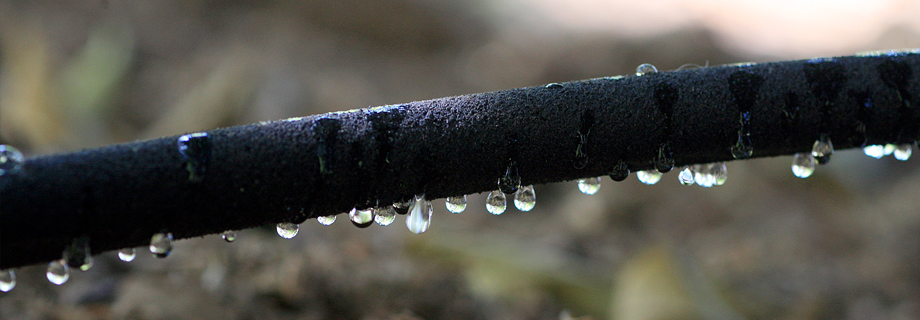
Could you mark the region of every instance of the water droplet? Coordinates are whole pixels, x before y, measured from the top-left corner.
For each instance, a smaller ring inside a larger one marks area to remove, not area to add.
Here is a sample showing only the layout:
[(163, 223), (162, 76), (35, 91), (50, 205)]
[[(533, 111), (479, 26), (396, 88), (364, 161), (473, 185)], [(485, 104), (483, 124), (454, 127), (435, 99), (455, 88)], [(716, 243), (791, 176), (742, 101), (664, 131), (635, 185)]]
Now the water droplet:
[(526, 212), (532, 210), (535, 205), (536, 198), (533, 185), (530, 185), (519, 188), (515, 195), (514, 202), (515, 206), (518, 210)]
[(374, 219), (374, 213), (372, 208), (365, 209), (361, 209), (353, 208), (349, 213), (349, 218), (354, 225), (360, 228), (364, 228), (369, 227), (373, 223)]
[(427, 231), (430, 225), (430, 221), (433, 211), (430, 201), (425, 200), (424, 195), (418, 195), (412, 202), (409, 215), (406, 220), (407, 227), (412, 232), (418, 234)]
[(806, 178), (812, 175), (815, 170), (815, 163), (816, 161), (812, 154), (808, 153), (796, 153), (793, 158), (792, 166), (792, 170), (795, 176), (801, 178)]
[(583, 193), (588, 195), (592, 195), (598, 192), (601, 186), (601, 179), (598, 177), (592, 177), (594, 178), (578, 179), (578, 189)]
[(872, 157), (876, 159), (879, 159), (885, 156), (885, 146), (881, 145), (870, 145), (863, 148), (864, 153), (868, 156)]
[(134, 260), (136, 256), (136, 252), (135, 248), (125, 248), (118, 251), (118, 255), (119, 259), (125, 262), (130, 262)]
[(150, 251), (154, 257), (159, 258), (164, 258), (168, 257), (171, 252), (172, 248), (173, 235), (169, 232), (160, 232), (152, 236), (151, 241), (149, 247)]
[(334, 223), (336, 220), (337, 215), (329, 215), (327, 216), (320, 216), (315, 219), (320, 223), (320, 224), (328, 226)]
[(393, 206), (397, 213), (397, 214), (404, 215), (408, 213), (412, 202), (412, 198), (404, 201), (398, 201), (393, 203)]
[(714, 176), (714, 185), (718, 186), (723, 185), (727, 180), (728, 175), (727, 174), (727, 168), (724, 162), (718, 162), (712, 164), (711, 174)]
[(716, 179), (713, 173), (713, 169), (714, 169), (712, 164), (699, 164), (694, 166), (694, 180), (698, 186), (709, 188), (716, 184)]
[(489, 193), (486, 200), (486, 210), (494, 215), (499, 215), (505, 212), (507, 204), (506, 195), (500, 190), (496, 190)]
[(395, 209), (391, 206), (385, 207), (378, 207), (374, 208), (374, 222), (381, 226), (387, 226), (394, 222), (396, 217), (396, 213)]
[(629, 177), (630, 171), (626, 162), (622, 160), (618, 160), (617, 164), (610, 170), (609, 175), (611, 179), (618, 182), (623, 181)]
[(63, 253), (63, 259), (68, 266), (76, 267), (83, 271), (89, 270), (93, 265), (93, 261), (90, 250), (88, 237), (80, 237), (73, 240), (68, 247), (66, 247)]
[(237, 232), (232, 230), (227, 230), (221, 234), (222, 239), (227, 242), (234, 242), (237, 236)]
[(672, 170), (675, 162), (669, 144), (665, 143), (660, 146), (658, 153), (658, 157), (656, 158), (655, 165), (656, 169), (661, 173), (666, 173)]
[(899, 144), (897, 146), (893, 152), (894, 158), (901, 161), (907, 161), (910, 157), (912, 153), (912, 148), (911, 144)]
[(641, 76), (649, 74), (653, 74), (658, 72), (657, 68), (653, 65), (651, 64), (645, 63), (639, 65), (636, 70), (636, 74), (637, 76)]
[(294, 223), (285, 222), (283, 223), (278, 223), (276, 226), (276, 231), (279, 236), (285, 239), (291, 239), (296, 236), (299, 231), (299, 225)]
[(547, 89), (559, 89), (563, 88), (563, 85), (558, 83), (548, 83), (550, 84), (546, 84), (545, 87)]
[(52, 261), (49, 265), (46, 274), (47, 279), (52, 283), (56, 285), (61, 285), (65, 283), (69, 278), (69, 268), (63, 259), (61, 260)]
[(649, 185), (653, 185), (660, 181), (661, 177), (662, 177), (662, 173), (654, 170), (645, 170), (641, 171), (636, 171), (636, 175), (639, 181), (645, 184)]
[(683, 185), (693, 185), (695, 181), (694, 177), (694, 173), (691, 167), (687, 167), (681, 171), (678, 175), (679, 182)]
[(446, 207), (449, 212), (456, 214), (460, 213), (464, 211), (467, 205), (467, 201), (466, 194), (462, 196), (454, 197), (448, 197), (446, 201)]
[(186, 168), (189, 173), (189, 180), (195, 182), (199, 182), (203, 180), (206, 171), (209, 164), (211, 153), (211, 145), (208, 133), (202, 132), (183, 135), (179, 137), (177, 143), (179, 152), (186, 163)]
[(515, 193), (520, 186), (521, 179), (515, 162), (511, 161), (506, 170), (506, 174), (498, 180), (498, 186), (501, 191), (507, 194)]
[(813, 146), (811, 153), (812, 157), (818, 162), (816, 163), (823, 165), (829, 162), (830, 158), (833, 153), (833, 145), (830, 139), (827, 135), (823, 135), (820, 139), (816, 140)]
[(9, 292), (15, 287), (16, 283), (16, 278), (15, 274), (13, 270), (2, 270), (0, 273), (0, 291), (5, 292)]
[(886, 144), (884, 147), (884, 155), (886, 156), (890, 155), (894, 152), (897, 147), (896, 145), (892, 144)]
[(0, 176), (5, 176), (16, 172), (21, 169), (24, 158), (21, 152), (17, 149), (9, 145), (0, 144)]
[(750, 135), (739, 132), (738, 139), (735, 145), (731, 149), (732, 156), (736, 159), (746, 159), (751, 157), (753, 153), (754, 149), (751, 142)]

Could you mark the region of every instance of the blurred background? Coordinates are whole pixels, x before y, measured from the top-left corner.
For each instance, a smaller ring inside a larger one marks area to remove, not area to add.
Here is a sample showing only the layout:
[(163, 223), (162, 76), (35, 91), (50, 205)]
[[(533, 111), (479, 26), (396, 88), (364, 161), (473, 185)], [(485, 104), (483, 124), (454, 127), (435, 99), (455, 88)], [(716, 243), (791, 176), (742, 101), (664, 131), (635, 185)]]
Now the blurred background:
[[(402, 216), (389, 227), (354, 228), (344, 215), (328, 228), (309, 219), (292, 241), (279, 238), (272, 227), (241, 231), (235, 242), (226, 244), (218, 235), (176, 242), (172, 256), (162, 261), (142, 252), (132, 263), (120, 262), (113, 251), (96, 256), (94, 267), (86, 272), (74, 271), (68, 283), (57, 287), (45, 280), (45, 265), (17, 268), (17, 288), (0, 295), (0, 318), (7, 319), (273, 319), (915, 319), (920, 313), (920, 175), (917, 160), (872, 159), (854, 150), (836, 152), (832, 162), (804, 181), (791, 175), (791, 156), (728, 163), (728, 184), (710, 189), (680, 186), (673, 172), (655, 186), (642, 185), (634, 177), (616, 184), (604, 176), (600, 191), (592, 197), (579, 192), (574, 182), (536, 186), (537, 207), (526, 214), (511, 208), (499, 217), (485, 211), (484, 194), (470, 195), (466, 212), (450, 215), (438, 199), (430, 231), (418, 236), (407, 231)], [(661, 70), (673, 70), (685, 64), (710, 65), (750, 61), (758, 62), (852, 54), (858, 51), (920, 47), (920, 2), (909, 0), (858, 1), (600, 0), (551, 1), (547, 0), (437, 1), (426, 0), (46, 1), (0, 1), (0, 143), (11, 144), (33, 156), (247, 123), (447, 96), (630, 73), (641, 63), (653, 63)]]

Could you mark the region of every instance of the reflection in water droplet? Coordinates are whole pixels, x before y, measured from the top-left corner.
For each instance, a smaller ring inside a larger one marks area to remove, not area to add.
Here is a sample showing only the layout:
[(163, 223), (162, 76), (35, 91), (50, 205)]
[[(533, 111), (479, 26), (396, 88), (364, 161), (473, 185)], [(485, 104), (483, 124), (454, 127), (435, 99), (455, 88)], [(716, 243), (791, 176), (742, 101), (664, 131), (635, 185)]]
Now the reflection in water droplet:
[(886, 144), (884, 147), (884, 154), (885, 156), (890, 155), (894, 152), (897, 147), (896, 145), (892, 144)]
[(609, 175), (611, 179), (618, 182), (623, 181), (629, 177), (630, 171), (626, 162), (622, 160), (618, 160), (617, 164), (610, 170)]
[(467, 200), (466, 195), (455, 197), (448, 197), (446, 200), (446, 207), (449, 212), (456, 214), (460, 213), (464, 211), (467, 205)]
[(899, 144), (895, 149), (893, 152), (894, 158), (901, 161), (908, 161), (911, 156), (912, 152), (912, 148), (911, 144)]
[(714, 185), (719, 186), (724, 184), (727, 180), (728, 175), (727, 174), (727, 168), (724, 162), (718, 162), (712, 164), (711, 174), (713, 175), (714, 179)]
[(500, 215), (506, 210), (507, 202), (505, 194), (500, 190), (496, 190), (489, 193), (486, 200), (486, 210), (494, 215)]
[(578, 185), (578, 189), (583, 193), (588, 195), (592, 195), (598, 192), (601, 186), (601, 179), (598, 177), (592, 177), (594, 178), (579, 179), (577, 183)]
[(430, 221), (433, 211), (430, 201), (425, 200), (424, 195), (417, 195), (411, 204), (409, 215), (406, 220), (407, 227), (413, 233), (418, 234), (426, 232), (430, 225)]
[(276, 231), (279, 236), (285, 239), (291, 239), (297, 235), (299, 231), (299, 225), (294, 223), (285, 222), (283, 223), (278, 223), (276, 226)]
[(645, 63), (639, 65), (636, 70), (636, 74), (637, 76), (641, 76), (649, 74), (653, 74), (658, 72), (657, 68), (653, 65), (651, 64)]
[(793, 158), (792, 166), (792, 170), (795, 176), (801, 178), (806, 178), (812, 175), (815, 170), (815, 158), (809, 153), (796, 153)]
[(829, 162), (830, 158), (833, 153), (833, 145), (830, 139), (827, 135), (822, 135), (822, 137), (814, 142), (811, 154), (813, 158), (818, 162), (816, 163), (823, 165)]
[(14, 271), (9, 269), (7, 270), (0, 270), (0, 291), (5, 292), (9, 292), (15, 287), (16, 283), (16, 279)]
[(52, 283), (56, 285), (61, 285), (65, 283), (69, 278), (69, 268), (63, 260), (58, 260), (50, 262), (46, 274), (47, 279)]
[(232, 230), (227, 230), (221, 234), (222, 239), (227, 242), (234, 242), (237, 236), (237, 232)]
[(136, 256), (136, 252), (135, 248), (124, 248), (118, 251), (118, 256), (120, 260), (126, 262), (130, 262), (134, 260)]
[(716, 179), (713, 173), (713, 168), (712, 164), (699, 164), (694, 166), (694, 180), (697, 185), (708, 188), (715, 185)]
[(159, 258), (164, 258), (168, 257), (172, 249), (172, 245), (173, 237), (172, 233), (166, 232), (160, 232), (152, 236), (149, 248), (154, 257)]
[(15, 173), (21, 169), (24, 158), (22, 153), (17, 149), (9, 145), (0, 144), (0, 177)]
[(208, 134), (204, 132), (181, 135), (177, 140), (178, 150), (186, 164), (186, 168), (189, 173), (189, 181), (196, 182), (202, 181), (210, 161), (211, 153), (211, 144)]
[(381, 226), (387, 226), (391, 224), (391, 223), (395, 221), (396, 213), (395, 209), (391, 206), (384, 207), (378, 207), (374, 208), (374, 222)]
[(739, 132), (738, 139), (735, 145), (731, 149), (732, 156), (736, 159), (746, 159), (752, 156), (754, 149), (751, 142), (750, 137), (747, 133)]
[(879, 159), (885, 156), (885, 147), (882, 145), (870, 145), (865, 147), (864, 146), (863, 150), (866, 155), (874, 158)]
[(694, 177), (694, 173), (691, 167), (686, 167), (686, 168), (679, 172), (678, 176), (679, 182), (683, 185), (693, 185), (695, 181)]
[(354, 207), (349, 213), (349, 218), (354, 225), (360, 228), (364, 228), (369, 227), (373, 223), (374, 219), (373, 209), (369, 208), (360, 210)]
[(530, 185), (519, 188), (515, 195), (514, 202), (515, 206), (518, 210), (526, 212), (531, 210), (534, 208), (536, 199), (535, 193), (533, 185)]
[(404, 201), (398, 201), (393, 203), (393, 206), (396, 211), (397, 214), (404, 215), (408, 213), (412, 202), (412, 198)]
[(653, 185), (660, 181), (661, 177), (662, 177), (662, 173), (654, 170), (645, 170), (641, 171), (636, 171), (636, 175), (639, 181), (645, 184), (649, 185)]
[(337, 215), (329, 215), (327, 216), (320, 216), (316, 218), (317, 220), (320, 224), (328, 226), (334, 223), (336, 220)]
[(506, 174), (498, 180), (498, 186), (501, 191), (507, 194), (511, 194), (517, 191), (520, 186), (521, 179), (515, 162), (511, 161), (506, 170)]

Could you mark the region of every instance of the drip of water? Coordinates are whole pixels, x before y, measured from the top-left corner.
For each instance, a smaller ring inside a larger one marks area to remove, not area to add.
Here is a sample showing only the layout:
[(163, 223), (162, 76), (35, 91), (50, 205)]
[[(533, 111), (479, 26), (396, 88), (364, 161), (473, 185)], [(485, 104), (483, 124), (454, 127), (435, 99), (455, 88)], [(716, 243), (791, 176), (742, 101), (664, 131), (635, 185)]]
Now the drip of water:
[(0, 144), (0, 177), (9, 175), (14, 173), (20, 170), (24, 161), (23, 154), (17, 149), (9, 145)]
[[(316, 218), (317, 222), (323, 225), (329, 226), (329, 225), (333, 224), (336, 220), (337, 215), (330, 215), (326, 216), (320, 216)], [(394, 209), (393, 208), (395, 214), (395, 207)]]
[(152, 236), (151, 241), (149, 247), (150, 251), (154, 257), (159, 258), (164, 258), (168, 257), (172, 249), (172, 245), (173, 237), (172, 233), (166, 232), (160, 232)]
[(506, 195), (500, 190), (496, 190), (489, 193), (486, 199), (486, 210), (494, 215), (499, 215), (505, 212), (507, 204)]
[(669, 144), (666, 143), (661, 145), (658, 152), (658, 156), (655, 161), (655, 166), (657, 170), (661, 173), (666, 173), (672, 170), (675, 162)]
[(543, 86), (547, 89), (562, 89), (563, 87), (563, 85), (558, 83), (550, 83)]
[(520, 185), (521, 179), (515, 162), (511, 161), (506, 170), (506, 174), (498, 180), (498, 185), (499, 189), (506, 194), (510, 194), (515, 193)]
[(535, 205), (536, 198), (533, 185), (530, 185), (519, 188), (515, 194), (514, 203), (516, 208), (521, 211), (529, 211), (533, 209)]
[(598, 192), (601, 186), (601, 179), (598, 177), (592, 177), (594, 178), (579, 179), (577, 183), (578, 185), (578, 189), (583, 193), (588, 195), (592, 195)]
[(679, 182), (683, 185), (693, 185), (695, 181), (694, 176), (694, 172), (692, 168), (691, 167), (687, 167), (683, 169), (683, 170), (679, 172), (678, 177)]
[(895, 144), (886, 144), (884, 147), (884, 155), (886, 156), (890, 155), (894, 152), (897, 147)]
[(467, 199), (465, 194), (461, 196), (453, 197), (448, 197), (446, 200), (446, 207), (449, 212), (456, 214), (463, 212), (466, 208), (467, 204)]
[(719, 186), (723, 185), (727, 180), (728, 175), (727, 172), (727, 168), (724, 162), (717, 162), (712, 164), (711, 174), (714, 176), (714, 185)]
[(391, 224), (395, 221), (396, 213), (395, 209), (391, 205), (386, 207), (378, 207), (374, 208), (374, 222), (381, 226), (387, 226)]
[(222, 239), (227, 242), (234, 242), (237, 236), (237, 232), (232, 230), (227, 230), (221, 234)]
[(636, 175), (639, 181), (645, 184), (649, 185), (653, 185), (660, 181), (661, 177), (662, 177), (662, 173), (654, 170), (645, 170), (641, 171), (636, 171)]
[(885, 156), (885, 146), (881, 145), (870, 145), (863, 148), (864, 153), (868, 156), (877, 159), (879, 159)]
[(136, 252), (135, 248), (124, 248), (118, 251), (118, 256), (120, 260), (126, 262), (130, 262), (134, 260), (136, 256)]
[(752, 156), (754, 149), (749, 134), (739, 131), (737, 143), (733, 147), (732, 145), (731, 151), (733, 158), (738, 159), (746, 159)]
[(901, 161), (907, 161), (910, 157), (912, 153), (912, 148), (911, 144), (898, 144), (893, 152), (894, 158)]
[(16, 279), (15, 272), (12, 270), (6, 269), (8, 270), (0, 270), (0, 291), (5, 292), (9, 292), (15, 287), (16, 283)]
[(654, 65), (646, 63), (643, 63), (638, 66), (636, 70), (636, 76), (640, 76), (657, 73), (658, 71), (656, 67)]
[(793, 160), (791, 168), (795, 176), (803, 179), (808, 177), (812, 175), (815, 170), (815, 165), (816, 159), (809, 153), (797, 153), (793, 156)]
[(365, 228), (370, 226), (374, 221), (374, 212), (372, 208), (365, 209), (361, 209), (353, 208), (349, 213), (349, 218), (354, 225), (360, 228)]
[(61, 260), (52, 261), (49, 265), (46, 272), (46, 276), (48, 280), (52, 283), (56, 285), (61, 285), (68, 281), (70, 275), (69, 268), (63, 259)]
[(430, 202), (425, 199), (424, 195), (417, 195), (414, 200), (413, 199), (410, 208), (409, 216), (407, 217), (406, 222), (408, 229), (415, 234), (419, 234), (427, 231), (430, 225), (430, 220), (433, 212), (433, 208)]
[(204, 132), (181, 135), (177, 140), (178, 151), (184, 159), (186, 164), (186, 168), (189, 173), (189, 181), (196, 182), (202, 181), (210, 161), (211, 151), (211, 144), (208, 134)]
[(408, 214), (412, 201), (412, 199), (407, 199), (409, 200), (402, 201), (398, 201), (393, 203), (393, 206), (396, 211), (397, 214), (403, 215)]
[(299, 225), (294, 223), (285, 222), (283, 223), (278, 223), (276, 226), (276, 231), (279, 236), (285, 239), (291, 239), (297, 235), (299, 231)]
[(819, 139), (814, 142), (811, 153), (812, 157), (818, 162), (816, 163), (823, 165), (829, 162), (830, 158), (833, 153), (833, 145), (830, 138), (826, 135), (822, 135)]
[(698, 186), (709, 188), (716, 184), (716, 180), (715, 176), (713, 173), (713, 169), (714, 169), (712, 164), (699, 164), (694, 166), (694, 180)]
[(617, 164), (610, 170), (609, 175), (611, 179), (618, 182), (623, 181), (630, 175), (630, 171), (626, 162), (622, 159), (617, 161)]
[(88, 237), (80, 237), (74, 239), (70, 245), (63, 251), (63, 261), (70, 266), (76, 267), (83, 271), (89, 270), (93, 265), (93, 260), (90, 249)]

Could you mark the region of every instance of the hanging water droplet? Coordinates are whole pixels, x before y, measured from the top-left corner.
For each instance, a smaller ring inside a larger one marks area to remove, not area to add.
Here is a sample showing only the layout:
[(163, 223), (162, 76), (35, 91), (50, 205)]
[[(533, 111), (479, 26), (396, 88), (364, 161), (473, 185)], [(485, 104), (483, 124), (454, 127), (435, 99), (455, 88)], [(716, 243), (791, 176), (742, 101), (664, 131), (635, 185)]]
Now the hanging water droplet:
[(711, 174), (713, 175), (714, 179), (714, 185), (719, 186), (723, 185), (727, 180), (728, 175), (727, 174), (727, 168), (724, 162), (718, 162), (712, 164)]
[(716, 184), (716, 179), (713, 173), (713, 164), (699, 164), (694, 166), (694, 180), (698, 186), (709, 188)]
[(337, 215), (330, 215), (326, 216), (320, 216), (316, 218), (317, 222), (323, 225), (329, 226), (329, 225), (333, 224), (336, 220)]
[(751, 157), (753, 153), (754, 149), (750, 139), (749, 135), (739, 131), (738, 139), (735, 145), (731, 149), (732, 156), (736, 159), (746, 159)]
[(74, 239), (68, 247), (66, 247), (63, 253), (63, 261), (70, 266), (78, 268), (83, 271), (89, 270), (93, 265), (93, 260), (91, 255), (88, 237), (80, 237)]
[(531, 210), (534, 208), (536, 199), (533, 185), (530, 185), (519, 188), (515, 195), (514, 202), (515, 206), (518, 210), (526, 212)]
[(173, 235), (169, 232), (160, 232), (152, 236), (151, 241), (149, 247), (150, 251), (154, 257), (159, 258), (164, 258), (168, 257), (171, 252), (172, 248)]
[(276, 231), (279, 236), (285, 239), (291, 239), (297, 235), (299, 231), (299, 224), (292, 223), (288, 222), (278, 223), (276, 226)]
[(407, 227), (413, 233), (418, 234), (427, 231), (430, 225), (430, 221), (433, 211), (430, 201), (425, 200), (424, 195), (417, 195), (410, 206), (410, 213), (406, 220)]
[(612, 180), (619, 182), (624, 180), (628, 178), (630, 171), (626, 162), (622, 160), (618, 160), (617, 164), (612, 168), (608, 174)]
[(466, 195), (455, 197), (448, 197), (446, 200), (446, 207), (449, 212), (456, 214), (460, 213), (464, 211), (467, 205), (467, 200)]
[(868, 156), (872, 157), (876, 159), (879, 159), (885, 156), (885, 146), (881, 145), (870, 145), (863, 148), (864, 153)]
[(397, 214), (404, 215), (408, 213), (412, 202), (413, 201), (410, 197), (410, 199), (403, 201), (398, 201), (393, 203), (393, 206), (396, 211)]
[(897, 146), (894, 144), (886, 144), (884, 147), (884, 155), (886, 156), (890, 155), (896, 150)]
[(498, 180), (498, 186), (501, 191), (507, 194), (511, 194), (517, 191), (517, 190), (520, 185), (521, 179), (515, 162), (511, 161), (506, 170), (506, 174)]
[(222, 239), (227, 242), (234, 242), (237, 236), (237, 232), (232, 230), (227, 230), (221, 234)]
[(899, 144), (899, 146), (898, 144), (893, 152), (894, 158), (901, 161), (908, 161), (912, 153), (912, 148), (911, 144)]
[(815, 170), (815, 158), (809, 153), (796, 153), (793, 158), (792, 166), (792, 170), (795, 176), (801, 178), (806, 178), (812, 175)]
[(636, 171), (636, 175), (639, 181), (645, 184), (649, 185), (653, 185), (660, 181), (661, 177), (662, 177), (662, 173), (654, 170), (645, 170), (641, 171)]
[(0, 273), (0, 291), (5, 292), (9, 292), (15, 287), (16, 283), (16, 278), (15, 274), (13, 270), (2, 270)]
[(130, 262), (134, 260), (136, 256), (136, 252), (135, 248), (124, 248), (118, 251), (118, 256), (120, 260), (126, 262)]
[(390, 206), (385, 207), (380, 207), (374, 208), (374, 222), (381, 226), (387, 226), (394, 222), (396, 217), (396, 213), (395, 209)]
[(679, 172), (678, 176), (679, 182), (683, 185), (693, 185), (695, 181), (694, 177), (694, 173), (691, 167), (687, 167), (680, 172)]
[(17, 149), (9, 145), (0, 144), (0, 177), (15, 173), (20, 170), (24, 161), (24, 158), (21, 152)]
[(361, 228), (365, 228), (370, 226), (374, 222), (374, 218), (373, 209), (369, 208), (360, 210), (354, 207), (349, 213), (349, 218), (355, 226)]
[(666, 143), (661, 145), (658, 152), (658, 156), (655, 161), (655, 166), (657, 170), (661, 173), (666, 173), (672, 170), (675, 162), (669, 144)]
[(829, 162), (830, 158), (833, 153), (833, 145), (830, 139), (827, 135), (822, 135), (820, 139), (816, 140), (813, 146), (811, 153), (812, 157), (818, 162), (816, 163), (823, 165)]
[(653, 65), (651, 64), (645, 63), (639, 65), (636, 70), (636, 74), (637, 76), (641, 76), (649, 74), (653, 74), (658, 72), (657, 68)]
[(61, 285), (65, 283), (69, 278), (69, 268), (63, 259), (50, 262), (47, 270), (46, 275), (47, 279), (52, 283), (56, 285)]
[(579, 179), (577, 183), (579, 190), (583, 193), (587, 195), (592, 195), (598, 192), (601, 186), (601, 181), (600, 177), (592, 177), (594, 178)]
[(505, 194), (500, 190), (496, 190), (489, 193), (486, 200), (486, 210), (494, 215), (500, 215), (506, 210), (507, 202)]
[(210, 161), (211, 151), (211, 144), (208, 134), (204, 132), (181, 135), (177, 140), (178, 150), (186, 164), (186, 168), (189, 173), (189, 181), (196, 182), (202, 181)]

